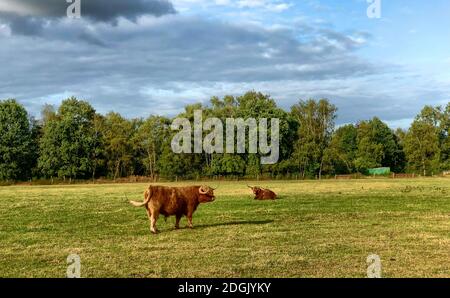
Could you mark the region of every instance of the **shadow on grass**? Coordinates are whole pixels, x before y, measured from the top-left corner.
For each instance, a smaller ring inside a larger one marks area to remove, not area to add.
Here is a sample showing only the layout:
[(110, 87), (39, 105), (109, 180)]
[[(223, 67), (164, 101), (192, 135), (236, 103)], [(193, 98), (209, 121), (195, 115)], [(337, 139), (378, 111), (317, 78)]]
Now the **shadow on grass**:
[(274, 202), (276, 201), (288, 199), (290, 197), (284, 196), (277, 196), (275, 200), (259, 200), (252, 198), (253, 201), (262, 202)]
[(271, 220), (261, 220), (259, 221), (236, 221), (221, 223), (212, 224), (204, 225), (199, 225), (193, 227), (195, 228), (204, 228), (222, 226), (241, 225), (260, 225), (272, 223), (275, 221)]
[[(197, 230), (212, 227), (226, 226), (239, 225), (258, 225), (269, 224), (275, 222), (272, 220), (261, 220), (259, 221), (235, 221), (220, 223), (211, 224), (199, 225), (195, 225), (195, 222), (194, 225), (194, 230)], [(184, 230), (189, 228), (181, 226), (179, 230)], [(175, 230), (177, 229), (172, 229)]]

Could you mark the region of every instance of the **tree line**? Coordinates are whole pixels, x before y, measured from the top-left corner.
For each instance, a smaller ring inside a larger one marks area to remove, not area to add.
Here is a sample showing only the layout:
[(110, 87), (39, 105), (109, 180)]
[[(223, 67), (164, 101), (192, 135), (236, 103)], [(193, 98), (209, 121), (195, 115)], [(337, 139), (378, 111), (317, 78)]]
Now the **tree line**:
[(291, 178), (320, 178), (336, 174), (365, 173), (371, 168), (390, 167), (393, 172), (400, 173), (408, 172), (426, 176), (436, 174), (450, 169), (450, 102), (444, 107), (425, 106), (407, 130), (393, 130), (377, 117), (356, 123), (336, 127), (337, 108), (326, 99), (314, 100), (301, 100), (288, 111), (279, 108), (270, 96), (253, 91), (240, 96), (213, 97), (208, 105), (199, 104), (187, 105), (182, 113), (176, 116), (193, 120), (195, 110), (203, 110), (204, 118), (215, 117), (225, 122), (225, 118), (280, 118), (280, 158), (278, 163), (273, 165), (260, 165), (260, 154), (176, 154), (172, 152), (171, 141), (176, 132), (170, 129), (171, 118), (151, 114), (148, 118), (127, 119), (114, 111), (102, 116), (87, 102), (73, 97), (64, 100), (59, 107), (45, 105), (38, 120), (31, 117), (23, 106), (13, 99), (0, 101), (0, 181), (17, 181), (35, 179), (94, 179), (102, 177), (113, 179), (131, 176), (148, 176), (155, 180), (159, 178), (174, 179), (178, 178), (189, 179), (218, 176), (256, 178), (260, 176)]

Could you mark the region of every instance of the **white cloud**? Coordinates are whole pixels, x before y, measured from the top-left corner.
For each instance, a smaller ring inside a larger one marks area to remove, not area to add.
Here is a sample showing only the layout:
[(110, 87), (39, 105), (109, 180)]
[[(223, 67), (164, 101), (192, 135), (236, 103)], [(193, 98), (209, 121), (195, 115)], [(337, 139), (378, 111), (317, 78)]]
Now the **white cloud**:
[(190, 11), (196, 8), (201, 8), (206, 9), (214, 6), (223, 7), (227, 7), (237, 9), (258, 9), (269, 12), (276, 13), (280, 13), (286, 11), (294, 5), (291, 3), (285, 2), (282, 0), (172, 0), (174, 6), (180, 11)]
[(293, 6), (293, 4), (283, 3), (281, 3), (279, 4), (270, 5), (268, 8), (268, 9), (276, 12), (282, 12), (286, 10), (287, 10)]
[(9, 26), (8, 26), (5, 24), (0, 24), (0, 36), (9, 36), (11, 34), (11, 30), (10, 30)]
[(292, 4), (278, 1), (264, 0), (238, 0), (236, 3), (237, 7), (242, 8), (262, 8), (269, 11), (276, 12), (282, 12), (288, 9), (294, 5)]

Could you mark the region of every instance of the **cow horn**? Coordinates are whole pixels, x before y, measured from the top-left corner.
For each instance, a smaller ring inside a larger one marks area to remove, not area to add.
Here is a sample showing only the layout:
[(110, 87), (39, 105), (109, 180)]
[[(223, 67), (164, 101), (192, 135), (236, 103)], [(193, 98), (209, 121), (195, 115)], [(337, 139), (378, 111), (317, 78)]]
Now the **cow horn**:
[(203, 186), (202, 185), (199, 189), (199, 193), (203, 195), (205, 195), (209, 192), (207, 191), (205, 191)]
[(254, 188), (248, 185), (247, 186), (247, 187), (252, 189)]

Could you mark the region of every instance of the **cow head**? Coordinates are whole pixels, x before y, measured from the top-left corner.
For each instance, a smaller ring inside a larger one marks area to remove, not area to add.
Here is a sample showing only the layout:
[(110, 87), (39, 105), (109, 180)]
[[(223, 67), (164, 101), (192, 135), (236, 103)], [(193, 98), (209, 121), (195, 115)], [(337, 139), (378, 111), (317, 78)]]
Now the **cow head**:
[(247, 185), (253, 192), (256, 196), (257, 195), (260, 193), (261, 193), (262, 189), (259, 187), (252, 187)]
[(200, 203), (204, 203), (213, 202), (215, 199), (214, 193), (214, 189), (208, 186), (203, 186), (199, 187), (199, 201)]

